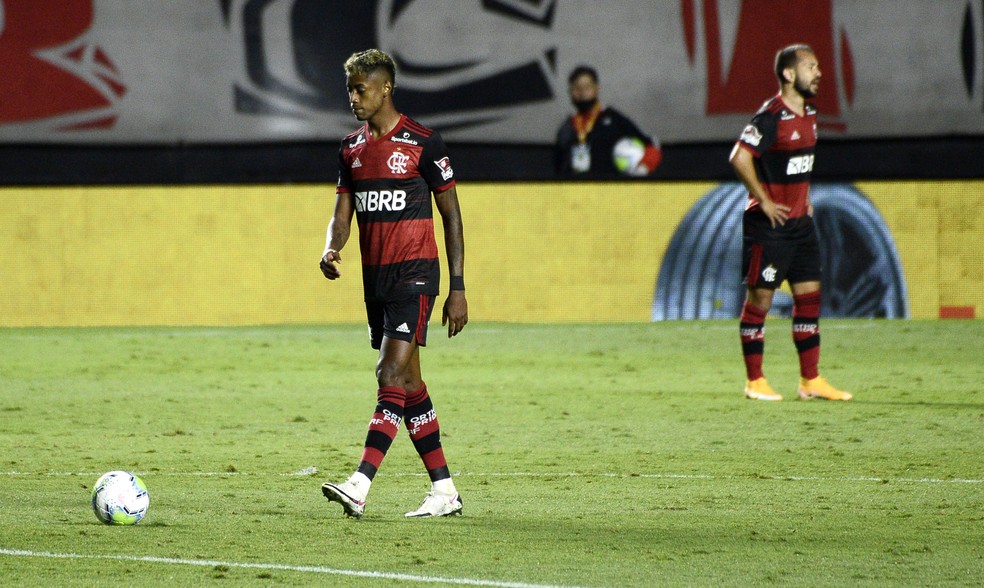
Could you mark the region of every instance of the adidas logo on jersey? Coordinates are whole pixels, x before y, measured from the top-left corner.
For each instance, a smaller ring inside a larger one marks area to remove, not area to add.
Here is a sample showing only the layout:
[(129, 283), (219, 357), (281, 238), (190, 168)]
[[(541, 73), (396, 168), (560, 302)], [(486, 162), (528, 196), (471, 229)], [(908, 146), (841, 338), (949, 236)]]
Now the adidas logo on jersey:
[(356, 158), (351, 165), (351, 168), (357, 168), (362, 167), (361, 161), (357, 156)]
[(405, 322), (396, 328), (397, 333), (398, 332), (405, 333), (410, 333), (410, 330), (407, 324)]
[(799, 131), (794, 130), (790, 137), (790, 140), (794, 141), (800, 139), (801, 135), (797, 132)]

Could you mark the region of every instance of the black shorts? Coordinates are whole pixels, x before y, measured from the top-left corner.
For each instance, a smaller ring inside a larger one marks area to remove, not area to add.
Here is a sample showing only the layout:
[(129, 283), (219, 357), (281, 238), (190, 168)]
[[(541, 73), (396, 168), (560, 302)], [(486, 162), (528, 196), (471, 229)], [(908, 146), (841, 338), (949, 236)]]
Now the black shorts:
[(791, 284), (820, 280), (822, 275), (819, 242), (812, 218), (807, 216), (791, 219), (783, 227), (773, 229), (764, 215), (757, 211), (745, 213), (743, 224), (743, 253), (742, 268), (743, 282), (749, 287), (777, 289), (785, 279)]
[(431, 295), (421, 294), (411, 294), (404, 298), (384, 301), (365, 301), (367, 313), (370, 342), (373, 349), (380, 349), (383, 336), (409, 342), (415, 340), (419, 346), (426, 346), (428, 324), (436, 297)]

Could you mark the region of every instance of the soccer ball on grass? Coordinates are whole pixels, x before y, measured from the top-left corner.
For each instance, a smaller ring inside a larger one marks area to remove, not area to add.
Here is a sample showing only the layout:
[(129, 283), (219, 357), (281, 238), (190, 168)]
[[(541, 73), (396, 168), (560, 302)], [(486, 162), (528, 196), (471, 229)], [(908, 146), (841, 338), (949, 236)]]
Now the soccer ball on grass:
[(112, 471), (105, 474), (98, 479), (93, 488), (91, 498), (91, 505), (96, 516), (101, 522), (111, 525), (133, 525), (141, 521), (146, 514), (149, 507), (149, 494), (143, 481), (137, 476), (125, 471)]

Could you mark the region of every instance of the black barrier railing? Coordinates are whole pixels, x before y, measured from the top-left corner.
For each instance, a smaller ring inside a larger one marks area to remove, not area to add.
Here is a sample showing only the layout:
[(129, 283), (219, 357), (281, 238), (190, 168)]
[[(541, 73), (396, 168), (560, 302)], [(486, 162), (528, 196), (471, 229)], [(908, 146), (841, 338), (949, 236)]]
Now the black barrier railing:
[[(82, 145), (14, 144), (0, 145), (0, 185), (91, 185), (333, 183), (337, 180), (337, 141), (246, 144), (134, 145)], [(941, 137), (912, 139), (835, 140), (820, 141), (816, 149), (815, 181), (842, 181), (892, 179), (976, 179), (984, 177), (984, 137)], [(449, 144), (457, 178), (461, 181), (555, 181), (552, 146), (546, 145)], [(650, 178), (630, 181), (731, 181), (735, 176), (727, 160), (732, 143), (664, 144), (662, 164)]]

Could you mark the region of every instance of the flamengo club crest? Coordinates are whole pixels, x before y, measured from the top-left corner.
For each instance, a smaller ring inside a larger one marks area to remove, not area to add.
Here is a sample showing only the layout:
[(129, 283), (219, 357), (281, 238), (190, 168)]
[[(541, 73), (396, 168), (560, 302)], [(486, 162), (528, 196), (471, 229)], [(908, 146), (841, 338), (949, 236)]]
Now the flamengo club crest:
[(387, 160), (387, 164), (392, 173), (397, 174), (407, 174), (407, 163), (410, 157), (399, 151), (395, 151)]

